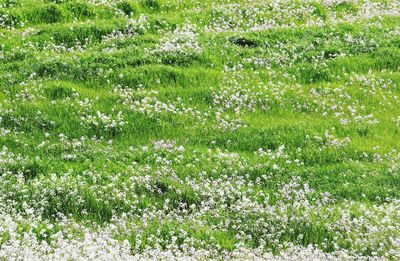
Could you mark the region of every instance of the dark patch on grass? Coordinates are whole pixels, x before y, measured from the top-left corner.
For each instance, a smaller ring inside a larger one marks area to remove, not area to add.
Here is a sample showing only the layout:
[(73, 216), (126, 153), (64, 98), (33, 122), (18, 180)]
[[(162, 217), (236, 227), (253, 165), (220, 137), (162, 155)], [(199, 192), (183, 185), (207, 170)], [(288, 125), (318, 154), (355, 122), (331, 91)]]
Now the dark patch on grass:
[(242, 47), (256, 47), (258, 46), (258, 42), (254, 39), (247, 37), (239, 37), (235, 38), (232, 38), (231, 41), (235, 44)]

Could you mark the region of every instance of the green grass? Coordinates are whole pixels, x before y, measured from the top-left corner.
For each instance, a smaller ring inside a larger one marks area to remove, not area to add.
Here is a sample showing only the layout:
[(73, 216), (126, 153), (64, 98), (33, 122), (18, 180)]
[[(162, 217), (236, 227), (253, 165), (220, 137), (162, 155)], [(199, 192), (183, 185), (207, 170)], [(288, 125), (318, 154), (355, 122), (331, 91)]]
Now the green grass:
[[(305, 247), (311, 244), (328, 253), (342, 249), (353, 250), (352, 254), (383, 257), (393, 246), (387, 238), (399, 236), (398, 217), (385, 213), (386, 209), (395, 208), (400, 197), (399, 132), (400, 61), (399, 18), (392, 14), (369, 17), (362, 16), (362, 5), (373, 1), (333, 3), (288, 1), (288, 5), (257, 1), (235, 1), (237, 8), (222, 1), (174, 1), (170, 0), (112, 1), (103, 4), (87, 1), (0, 0), (0, 165), (0, 212), (5, 215), (20, 215), (28, 219), (26, 205), (44, 220), (56, 226), (44, 237), (39, 228), (24, 223), (18, 232), (31, 231), (39, 241), (52, 242), (51, 235), (60, 230), (77, 238), (83, 236), (60, 224), (61, 215), (91, 231), (106, 227), (127, 214), (128, 229), (114, 236), (120, 241), (128, 240), (132, 254), (142, 254), (153, 248), (169, 249), (171, 244), (183, 253), (185, 244), (192, 244), (195, 249), (207, 249), (215, 245), (221, 258), (241, 246), (278, 254), (288, 247), (288, 243)], [(303, 196), (285, 198), (284, 185), (293, 184), (286, 192), (302, 194), (304, 184), (313, 188)], [(374, 234), (368, 230), (382, 219), (392, 223)], [(173, 144), (171, 148), (158, 148), (152, 142), (161, 140)], [(10, 234), (0, 232), (0, 247), (10, 241)], [(349, 218), (343, 226), (350, 226), (348, 231), (341, 231), (339, 219), (348, 214)], [(183, 50), (171, 51), (162, 44), (174, 45), (176, 39)], [(367, 220), (364, 228), (352, 223), (355, 217)], [(238, 210), (245, 199), (250, 202), (247, 210)], [(329, 204), (322, 200), (322, 193), (331, 194)], [(388, 9), (394, 1), (378, 1)], [(266, 156), (255, 153), (261, 148), (271, 153)], [(293, 177), (299, 177), (300, 186), (294, 185)], [(358, 17), (356, 22), (349, 21), (349, 14)], [(357, 239), (367, 240), (363, 248)], [(383, 240), (384, 247), (378, 246), (377, 239)], [(283, 144), (285, 153), (279, 154)]]

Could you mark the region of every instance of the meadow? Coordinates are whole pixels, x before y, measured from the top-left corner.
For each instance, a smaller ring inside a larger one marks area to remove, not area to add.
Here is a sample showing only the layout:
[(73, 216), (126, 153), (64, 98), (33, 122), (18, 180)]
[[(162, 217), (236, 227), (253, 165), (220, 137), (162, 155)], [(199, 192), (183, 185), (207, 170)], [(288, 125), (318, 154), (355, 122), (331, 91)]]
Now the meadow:
[(400, 260), (400, 1), (393, 0), (0, 0), (0, 260)]

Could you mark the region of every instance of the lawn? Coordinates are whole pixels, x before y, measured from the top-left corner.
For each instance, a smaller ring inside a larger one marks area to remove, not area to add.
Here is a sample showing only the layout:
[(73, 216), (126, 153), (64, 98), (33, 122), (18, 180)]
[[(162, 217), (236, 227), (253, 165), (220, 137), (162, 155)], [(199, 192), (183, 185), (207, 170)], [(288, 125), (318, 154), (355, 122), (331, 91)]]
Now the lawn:
[(0, 0), (0, 260), (339, 260), (400, 260), (400, 1), (394, 0)]

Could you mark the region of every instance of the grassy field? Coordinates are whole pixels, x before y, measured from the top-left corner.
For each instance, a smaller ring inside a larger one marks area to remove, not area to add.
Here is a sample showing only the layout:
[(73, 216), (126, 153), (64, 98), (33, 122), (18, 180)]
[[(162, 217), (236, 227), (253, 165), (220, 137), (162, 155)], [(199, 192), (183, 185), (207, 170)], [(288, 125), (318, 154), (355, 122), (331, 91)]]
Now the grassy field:
[(400, 260), (400, 2), (395, 0), (75, 0), (0, 0), (0, 260), (173, 260), (274, 260)]

